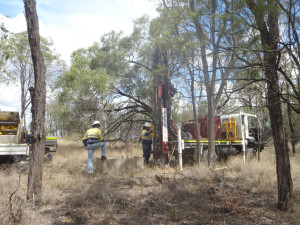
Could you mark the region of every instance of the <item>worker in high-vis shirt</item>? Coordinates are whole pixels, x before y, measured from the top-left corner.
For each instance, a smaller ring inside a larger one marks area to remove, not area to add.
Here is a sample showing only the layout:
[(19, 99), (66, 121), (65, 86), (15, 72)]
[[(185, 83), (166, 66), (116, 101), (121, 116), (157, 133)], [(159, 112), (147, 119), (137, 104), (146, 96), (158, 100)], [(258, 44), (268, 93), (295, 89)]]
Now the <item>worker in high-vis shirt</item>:
[(95, 121), (92, 125), (92, 128), (88, 129), (82, 139), (85, 146), (87, 147), (88, 151), (88, 174), (92, 174), (94, 173), (93, 166), (94, 150), (98, 148), (100, 148), (102, 149), (102, 153), (101, 160), (106, 160), (106, 143), (102, 135), (101, 136), (100, 123), (99, 121)]
[(149, 159), (151, 154), (152, 136), (152, 134), (150, 133), (154, 132), (150, 129), (151, 127), (150, 123), (146, 122), (144, 126), (143, 127), (143, 131), (141, 133), (142, 144), (143, 152), (143, 156), (147, 164), (149, 163)]

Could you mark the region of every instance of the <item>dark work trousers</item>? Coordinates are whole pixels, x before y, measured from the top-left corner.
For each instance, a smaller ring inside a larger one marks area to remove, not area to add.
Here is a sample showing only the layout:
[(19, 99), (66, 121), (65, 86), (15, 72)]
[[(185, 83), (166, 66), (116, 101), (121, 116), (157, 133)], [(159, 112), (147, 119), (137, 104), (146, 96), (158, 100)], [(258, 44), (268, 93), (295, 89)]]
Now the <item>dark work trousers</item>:
[(143, 143), (142, 145), (143, 151), (143, 156), (148, 163), (151, 153), (151, 144), (147, 143)]

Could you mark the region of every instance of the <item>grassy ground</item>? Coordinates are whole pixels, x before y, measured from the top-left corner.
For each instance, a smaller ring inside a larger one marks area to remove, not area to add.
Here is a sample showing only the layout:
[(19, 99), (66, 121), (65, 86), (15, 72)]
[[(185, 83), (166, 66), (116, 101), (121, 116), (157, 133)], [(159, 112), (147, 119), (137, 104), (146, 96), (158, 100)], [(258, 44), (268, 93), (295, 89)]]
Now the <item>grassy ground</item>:
[[(228, 224), (300, 224), (300, 145), (297, 149), (298, 155), (291, 158), (294, 193), (295, 209), (293, 213), (280, 212), (276, 209), (277, 193), (277, 186), (274, 149), (270, 147), (264, 150), (261, 155), (261, 161), (251, 160), (244, 164), (241, 158), (235, 157), (224, 163), (218, 164), (215, 171), (209, 171), (204, 163), (200, 167), (186, 166), (180, 173), (176, 166), (165, 167), (151, 164), (142, 171), (137, 173), (130, 171), (125, 174), (100, 175), (92, 178), (87, 177), (87, 152), (78, 141), (67, 140), (59, 140), (59, 151), (53, 154), (52, 160), (45, 159), (43, 174), (43, 205), (38, 209), (26, 200), (26, 194), (28, 169), (26, 164), (0, 164), (0, 224), (51, 224), (55, 225), (86, 224)], [(122, 156), (143, 156), (140, 144), (134, 143), (129, 145), (121, 144), (109, 145), (107, 151), (108, 158), (116, 158)], [(97, 151), (95, 157), (100, 157), (101, 151)]]

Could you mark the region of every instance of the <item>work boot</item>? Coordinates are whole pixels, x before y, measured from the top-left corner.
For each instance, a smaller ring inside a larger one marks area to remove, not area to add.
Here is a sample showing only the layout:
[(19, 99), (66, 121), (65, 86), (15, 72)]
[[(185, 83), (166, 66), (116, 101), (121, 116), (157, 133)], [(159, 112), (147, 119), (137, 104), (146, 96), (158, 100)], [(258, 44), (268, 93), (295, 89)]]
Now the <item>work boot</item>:
[(144, 159), (144, 164), (147, 165), (149, 164), (149, 160)]

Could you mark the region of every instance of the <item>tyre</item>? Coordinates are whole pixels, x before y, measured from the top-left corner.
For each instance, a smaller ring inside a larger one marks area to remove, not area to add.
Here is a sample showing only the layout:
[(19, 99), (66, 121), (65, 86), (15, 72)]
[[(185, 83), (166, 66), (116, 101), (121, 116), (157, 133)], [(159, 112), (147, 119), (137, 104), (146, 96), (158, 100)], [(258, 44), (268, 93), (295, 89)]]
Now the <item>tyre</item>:
[(246, 151), (246, 158), (251, 159), (251, 158), (255, 158), (256, 156), (256, 152), (254, 148), (247, 148)]
[(45, 154), (49, 153), (50, 151), (50, 147), (46, 146), (45, 149)]
[(192, 164), (196, 162), (195, 159), (195, 152), (196, 152), (194, 148), (187, 148), (189, 149), (184, 149), (182, 153), (183, 164), (184, 163)]

